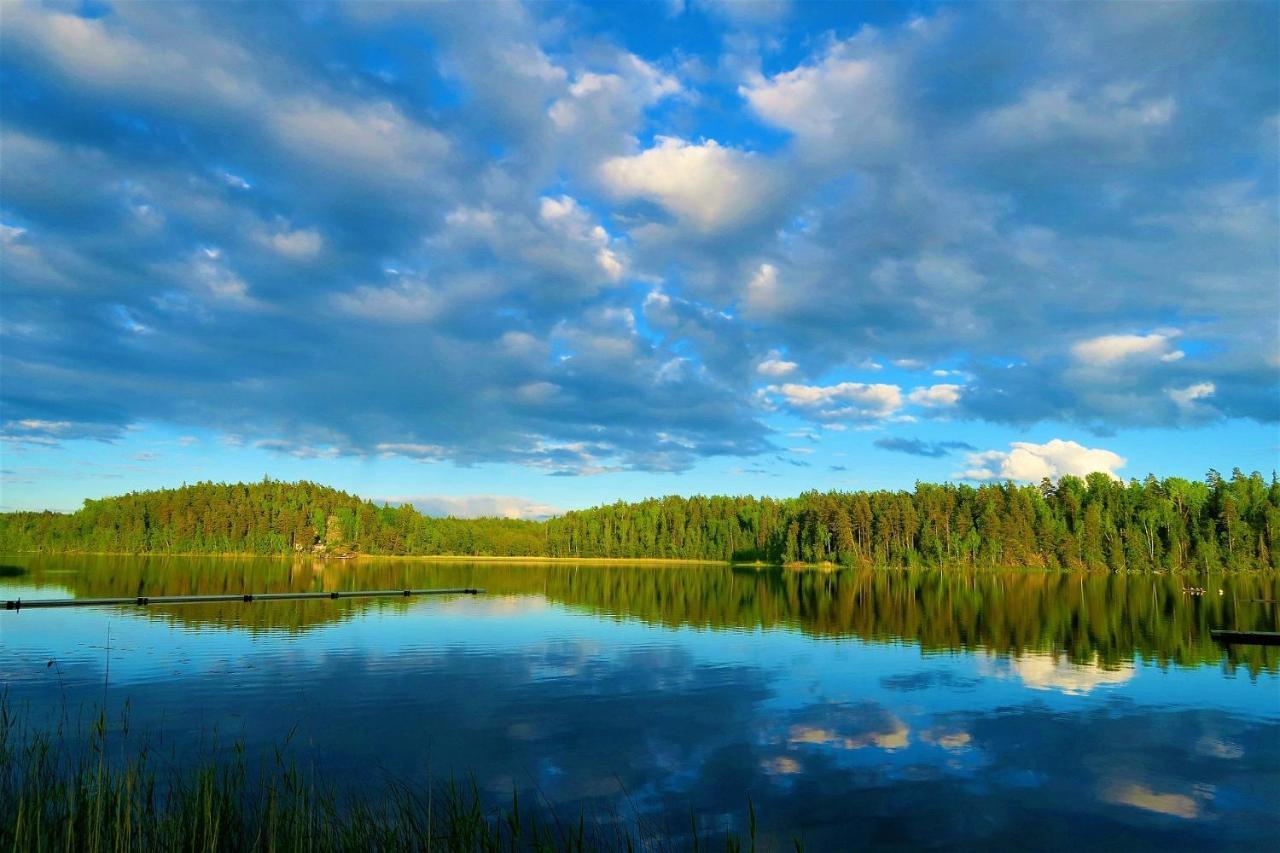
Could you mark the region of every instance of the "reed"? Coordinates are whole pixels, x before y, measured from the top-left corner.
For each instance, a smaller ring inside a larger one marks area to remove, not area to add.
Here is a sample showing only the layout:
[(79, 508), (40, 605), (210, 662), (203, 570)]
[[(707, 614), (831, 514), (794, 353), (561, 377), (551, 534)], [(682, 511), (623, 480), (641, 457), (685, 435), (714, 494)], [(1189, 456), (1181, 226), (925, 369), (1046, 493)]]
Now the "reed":
[[(131, 851), (260, 851), (264, 853), (328, 853), (332, 851), (551, 851), (708, 849), (755, 850), (756, 830), (754, 810), (746, 839), (730, 834), (703, 839), (697, 820), (678, 838), (663, 835), (638, 817), (579, 815), (567, 822), (548, 807), (530, 807), (514, 792), (507, 808), (488, 805), (474, 780), (420, 785), (388, 780), (376, 796), (346, 794), (298, 770), (281, 746), (255, 769), (240, 744), (226, 758), (161, 770), (154, 751), (127, 737), (127, 717), (113, 728), (101, 713), (81, 738), (63, 725), (49, 731), (31, 731), (4, 701), (0, 699), (0, 851), (124, 853)], [(128, 756), (109, 756), (112, 734), (124, 731)]]

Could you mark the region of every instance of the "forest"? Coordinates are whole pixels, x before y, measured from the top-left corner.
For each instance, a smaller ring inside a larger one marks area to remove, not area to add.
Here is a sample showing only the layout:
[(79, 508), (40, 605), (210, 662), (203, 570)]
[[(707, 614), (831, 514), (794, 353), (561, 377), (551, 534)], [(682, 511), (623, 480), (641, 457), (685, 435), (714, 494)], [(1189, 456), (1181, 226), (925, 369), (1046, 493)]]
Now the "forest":
[(1117, 481), (1101, 473), (1038, 484), (917, 484), (913, 491), (808, 492), (794, 498), (672, 496), (572, 511), (545, 521), (440, 518), (424, 515), (409, 505), (381, 505), (316, 483), (269, 480), (248, 484), (201, 483), (89, 501), (75, 513), (19, 512), (0, 514), (0, 552), (62, 552), (212, 554), (426, 555), (684, 559), (778, 564), (823, 563), (856, 567), (1027, 567), (1077, 569), (1202, 571), (1280, 569), (1280, 480), (1236, 471), (1226, 478), (1211, 470), (1202, 482), (1176, 478)]

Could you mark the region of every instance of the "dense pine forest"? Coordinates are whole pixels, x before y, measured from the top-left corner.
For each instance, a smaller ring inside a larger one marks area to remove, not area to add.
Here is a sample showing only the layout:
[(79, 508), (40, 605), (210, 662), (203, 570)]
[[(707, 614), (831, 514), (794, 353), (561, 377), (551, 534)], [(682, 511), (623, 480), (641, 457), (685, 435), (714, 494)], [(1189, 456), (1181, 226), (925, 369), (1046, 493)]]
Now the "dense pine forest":
[(668, 497), (570, 512), (543, 522), (493, 518), (465, 519), (427, 517), (410, 506), (381, 506), (315, 483), (200, 484), (86, 502), (73, 514), (19, 512), (0, 515), (0, 552), (47, 551), (183, 553), (323, 554), (608, 557), (835, 564), (853, 566), (973, 566), (1161, 570), (1280, 569), (1280, 480), (1236, 471), (1227, 479), (1211, 471), (1203, 483), (1176, 478), (1118, 482), (1102, 474), (1025, 486), (1008, 483), (979, 486), (917, 484), (915, 491), (811, 492), (789, 499), (742, 497)]

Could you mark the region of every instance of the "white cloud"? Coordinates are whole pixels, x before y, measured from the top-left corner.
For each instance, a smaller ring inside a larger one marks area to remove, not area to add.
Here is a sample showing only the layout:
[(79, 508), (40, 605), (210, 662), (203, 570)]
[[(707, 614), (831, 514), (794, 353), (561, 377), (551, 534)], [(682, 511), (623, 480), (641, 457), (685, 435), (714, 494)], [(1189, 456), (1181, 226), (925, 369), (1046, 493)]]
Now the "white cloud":
[(544, 197), (540, 200), (539, 219), (549, 228), (572, 241), (594, 248), (594, 261), (610, 282), (619, 282), (625, 271), (624, 264), (612, 248), (610, 237), (604, 227), (594, 222), (587, 211), (572, 197), (564, 195), (557, 197)]
[(1183, 351), (1172, 349), (1172, 340), (1181, 333), (1177, 330), (1166, 330), (1145, 335), (1123, 334), (1102, 336), (1081, 341), (1072, 346), (1071, 351), (1074, 358), (1079, 362), (1093, 366), (1105, 366), (1133, 358), (1157, 359), (1166, 362), (1176, 361), (1184, 357)]
[[(24, 417), (81, 420), (75, 409), (261, 436), (310, 435), (329, 423), (343, 452), (368, 453), (383, 439), (446, 443), (450, 459), (513, 459), (529, 435), (614, 442), (598, 464), (666, 465), (657, 432), (693, 437), (687, 455), (764, 451), (769, 427), (751, 392), (771, 382), (897, 381), (893, 395), (834, 394), (807, 406), (777, 392), (760, 396), (810, 425), (880, 428), (888, 419), (956, 413), (997, 423), (1158, 424), (1247, 416), (1274, 422), (1275, 332), (1275, 188), (1258, 165), (1274, 162), (1276, 109), (1244, 97), (1218, 104), (1220, 76), (1251, 80), (1262, 54), (1185, 67), (1185, 81), (1150, 73), (1180, 39), (1161, 39), (1134, 8), (1124, 34), (1048, 12), (973, 17), (964, 9), (863, 29), (845, 42), (800, 20), (787, 33), (730, 32), (696, 57), (650, 45), (650, 63), (632, 56), (592, 18), (541, 15), (515, 4), (491, 7), (480, 22), (435, 6), (335, 15), (326, 36), (289, 51), (256, 50), (250, 27), (267, 40), (306, 22), (282, 13), (229, 24), (204, 5), (176, 18), (149, 4), (124, 4), (87, 19), (31, 5), (6, 8), (3, 47), (16, 72), (65, 92), (44, 114), (16, 115), (5, 144), (5, 282), (10, 291), (5, 376)], [(459, 98), (413, 84), (411, 67), (348, 68), (349, 49), (406, 32), (438, 44), (428, 75)], [(1007, 62), (964, 67), (985, 100), (948, 84), (975, 36), (1008, 49)], [(634, 327), (595, 327), (590, 312), (633, 304), (657, 286), (670, 295)], [(1111, 163), (1096, 143), (1151, 138), (1179, 156)], [(366, 380), (400, 367), (408, 352), (433, 369), (412, 391)], [(360, 417), (340, 418), (307, 393), (318, 384), (362, 401)], [(276, 370), (271, 352), (292, 341), (322, 341), (313, 358)], [(968, 135), (986, 118), (1027, 150), (992, 147)], [(101, 133), (64, 134), (88, 102), (100, 104)], [(1202, 32), (1236, 44), (1239, 21), (1225, 13)], [(1241, 164), (1234, 183), (1205, 182), (1217, 157)], [(1186, 336), (1221, 344), (1197, 349), (1159, 325), (1194, 317)], [(288, 287), (292, 257), (315, 257), (303, 287)], [(272, 337), (241, 306), (280, 312)], [(893, 376), (889, 357), (928, 358)], [(736, 111), (790, 138), (761, 137)], [(55, 286), (76, 311), (49, 310)], [(184, 366), (180, 389), (158, 366)], [(717, 143), (696, 136), (718, 115)], [(936, 366), (967, 368), (968, 374), (928, 374)], [(723, 101), (728, 79), (746, 100)], [(224, 251), (197, 255), (200, 242), (220, 243)], [(693, 9), (689, 24), (720, 26)], [(467, 414), (482, 396), (489, 419)], [(114, 344), (133, 358), (102, 358)], [(424, 422), (422, 399), (440, 403)]]
[(514, 395), (517, 400), (532, 405), (544, 405), (553, 401), (561, 391), (561, 387), (554, 383), (546, 381), (536, 381), (522, 384), (515, 391)]
[(145, 90), (175, 94), (182, 85), (190, 86), (192, 71), (190, 58), (180, 51), (158, 45), (149, 45), (144, 41), (111, 29), (106, 19), (90, 19), (71, 14), (42, 10), (38, 7), (15, 5), (5, 9), (6, 27), (23, 40), (25, 49), (41, 51), (61, 73), (97, 88), (140, 87)]
[(778, 308), (781, 303), (781, 293), (778, 283), (778, 270), (774, 265), (767, 263), (762, 263), (747, 284), (746, 293), (746, 305), (754, 312), (766, 312)]
[(57, 421), (38, 419), (22, 419), (15, 421), (11, 421), (6, 424), (8, 429), (19, 429), (39, 432), (58, 433), (66, 432), (73, 426), (72, 422), (63, 420)]
[(339, 311), (352, 316), (390, 323), (408, 323), (428, 320), (436, 316), (441, 307), (441, 300), (438, 294), (422, 280), (406, 278), (392, 285), (381, 287), (367, 285), (358, 287), (353, 292), (337, 294), (331, 300)]
[(794, 371), (798, 366), (796, 362), (783, 360), (780, 353), (776, 350), (770, 352), (767, 357), (757, 365), (757, 372), (763, 375), (777, 378), (787, 375)]
[(1023, 442), (1013, 442), (1008, 453), (994, 450), (967, 454), (966, 463), (969, 467), (957, 476), (972, 480), (1012, 480), (1037, 482), (1046, 477), (1055, 479), (1064, 475), (1085, 476), (1094, 472), (1103, 472), (1118, 480), (1115, 470), (1127, 464), (1127, 460), (1110, 450), (1087, 448), (1073, 441), (1054, 439), (1042, 444)]
[(794, 133), (813, 150), (854, 159), (885, 151), (899, 142), (904, 132), (896, 114), (896, 86), (893, 73), (881, 57), (873, 57), (859, 50), (856, 38), (837, 45), (815, 64), (804, 65), (768, 78), (757, 75), (738, 90), (754, 111), (765, 121)]
[(976, 124), (980, 137), (999, 146), (1024, 146), (1065, 140), (1114, 146), (1135, 153), (1149, 131), (1167, 126), (1175, 116), (1176, 104), (1171, 96), (1140, 97), (1134, 85), (1113, 84), (1085, 94), (1064, 85), (1055, 85), (1029, 90), (1015, 103), (990, 112), (980, 118)]
[(756, 217), (775, 191), (777, 182), (766, 161), (757, 155), (721, 145), (714, 140), (694, 144), (675, 137), (657, 137), (657, 145), (637, 155), (610, 158), (600, 166), (599, 175), (606, 187), (619, 198), (641, 198), (656, 202), (684, 221), (705, 232), (722, 230)]
[(407, 442), (381, 442), (374, 447), (376, 451), (385, 456), (394, 456), (399, 455), (411, 457), (424, 461), (436, 461), (444, 458), (446, 451), (441, 445)]
[(886, 384), (870, 384), (846, 382), (828, 386), (818, 386), (789, 383), (767, 386), (764, 393), (775, 395), (794, 408), (817, 413), (820, 417), (836, 419), (855, 418), (883, 418), (891, 416), (903, 406), (903, 397), (899, 386)]
[(144, 335), (152, 333), (154, 330), (150, 327), (138, 321), (132, 312), (122, 305), (115, 305), (115, 319), (121, 328), (135, 335)]
[(407, 117), (391, 102), (373, 102), (348, 108), (305, 97), (286, 102), (270, 115), (270, 129), (277, 141), (299, 158), (324, 171), (365, 180), (404, 181), (425, 178), (443, 161), (450, 149), (449, 139), (435, 130), (418, 124)]
[(1202, 382), (1193, 384), (1185, 388), (1179, 389), (1169, 389), (1167, 393), (1170, 399), (1180, 408), (1186, 410), (1196, 408), (1197, 401), (1214, 396), (1217, 387), (1211, 382)]
[(186, 280), (194, 290), (216, 302), (234, 304), (245, 308), (262, 306), (249, 293), (249, 285), (228, 266), (221, 250), (213, 247), (205, 247), (191, 255), (189, 267), (186, 271)]
[(320, 233), (314, 229), (306, 229), (290, 230), (285, 228), (273, 233), (261, 232), (256, 236), (260, 241), (281, 255), (296, 260), (303, 261), (312, 259), (321, 251), (323, 243)]
[(678, 80), (631, 53), (623, 53), (618, 62), (615, 73), (585, 72), (577, 76), (565, 95), (557, 99), (549, 108), (547, 114), (557, 129), (564, 133), (599, 130), (599, 126), (626, 125), (635, 119), (641, 109), (680, 92), (682, 88)]
[(596, 260), (608, 279), (613, 282), (619, 281), (622, 277), (625, 271), (624, 266), (613, 251), (608, 248), (602, 248), (597, 251)]
[[(217, 28), (193, 26), (184, 30), (175, 19), (120, 10), (98, 19), (15, 5), (5, 9), (5, 37), (21, 40), (24, 50), (38, 53), (60, 73), (108, 96), (121, 96), (132, 105), (149, 104), (198, 122), (231, 121), (247, 132), (268, 134), (296, 162), (306, 162), (324, 172), (326, 180), (354, 179), (395, 181), (428, 176), (450, 151), (446, 135), (410, 119), (392, 101), (357, 101), (317, 85), (288, 89), (302, 74), (301, 69), (283, 69), (274, 62), (259, 63), (259, 52), (213, 34)], [(236, 189), (250, 188), (243, 179), (224, 171), (223, 180)]]
[(505, 64), (525, 77), (551, 84), (563, 84), (567, 79), (567, 72), (562, 68), (554, 64), (542, 50), (533, 44), (521, 43), (507, 46), (499, 52)]
[(961, 392), (964, 386), (953, 384), (936, 384), (931, 386), (923, 386), (914, 388), (907, 397), (910, 402), (929, 408), (954, 406), (960, 399)]
[(319, 446), (301, 443), (286, 439), (264, 439), (253, 442), (255, 448), (263, 449), (286, 454), (299, 459), (332, 459), (342, 455), (342, 450), (336, 446), (331, 445)]
[(223, 171), (219, 173), (219, 177), (230, 187), (241, 190), (249, 190), (253, 187), (247, 180), (230, 172)]

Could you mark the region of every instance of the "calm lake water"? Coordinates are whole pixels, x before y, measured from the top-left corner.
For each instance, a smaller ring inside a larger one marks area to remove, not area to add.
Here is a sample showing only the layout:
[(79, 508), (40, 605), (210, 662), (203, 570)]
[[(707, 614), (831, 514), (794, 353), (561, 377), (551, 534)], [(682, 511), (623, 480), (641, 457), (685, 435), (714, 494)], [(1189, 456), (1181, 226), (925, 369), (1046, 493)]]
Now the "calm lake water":
[(797, 572), (708, 566), (427, 563), (404, 560), (349, 563), (213, 558), (9, 557), (0, 560), (27, 573), (0, 579), (4, 599), (476, 586), (489, 590), (479, 596), (0, 612), (0, 690), (33, 726), (89, 716), (104, 703), (118, 717), (127, 702), (130, 732), (178, 759), (241, 740), (253, 752), (285, 743), (308, 773), (375, 791), (387, 776), (410, 781), (469, 774), (500, 804), (518, 789), (524, 802), (549, 802), (562, 817), (619, 815), (680, 838), (694, 812), (705, 832), (745, 828), (750, 799), (767, 848), (784, 849), (800, 836), (808, 849), (991, 846), (1092, 849), (1278, 849), (1280, 833), (1280, 648), (1220, 647), (1207, 636), (1211, 627), (1280, 631), (1280, 578), (1270, 574), (1233, 577), (1079, 575), (1035, 572)]

